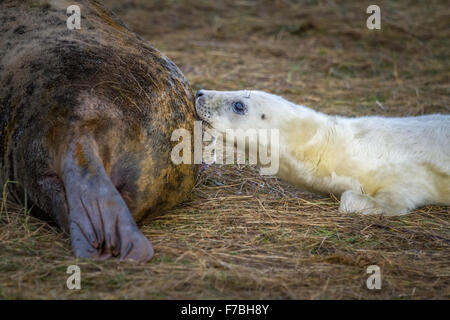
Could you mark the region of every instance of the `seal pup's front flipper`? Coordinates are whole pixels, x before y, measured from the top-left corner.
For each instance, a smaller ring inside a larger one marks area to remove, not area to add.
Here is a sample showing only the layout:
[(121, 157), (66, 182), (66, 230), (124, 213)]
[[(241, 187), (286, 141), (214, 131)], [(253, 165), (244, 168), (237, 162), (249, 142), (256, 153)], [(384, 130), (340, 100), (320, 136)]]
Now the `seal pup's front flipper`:
[(153, 250), (149, 241), (139, 230), (125, 202), (107, 174), (98, 153), (97, 145), (91, 137), (85, 136), (72, 140), (67, 151), (62, 159), (62, 175), (69, 212), (70, 234), (73, 250), (76, 256), (86, 258), (99, 258), (118, 257), (123, 260), (149, 261), (153, 254)]

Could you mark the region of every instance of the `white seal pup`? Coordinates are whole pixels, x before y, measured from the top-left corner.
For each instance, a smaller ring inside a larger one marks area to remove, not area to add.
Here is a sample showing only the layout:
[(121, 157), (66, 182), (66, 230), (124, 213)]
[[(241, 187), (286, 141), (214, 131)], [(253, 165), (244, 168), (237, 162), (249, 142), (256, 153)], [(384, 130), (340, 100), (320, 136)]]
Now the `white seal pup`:
[(393, 118), (374, 116), (351, 118), (324, 114), (304, 106), (295, 104), (275, 95), (259, 91), (215, 91), (199, 90), (196, 97), (196, 111), (201, 118), (223, 134), (228, 129), (279, 129), (279, 169), (277, 175), (288, 183), (322, 193), (331, 193), (341, 197), (340, 212), (348, 213), (398, 215), (405, 214), (420, 206), (431, 204), (450, 205), (450, 115), (428, 115), (415, 117)]

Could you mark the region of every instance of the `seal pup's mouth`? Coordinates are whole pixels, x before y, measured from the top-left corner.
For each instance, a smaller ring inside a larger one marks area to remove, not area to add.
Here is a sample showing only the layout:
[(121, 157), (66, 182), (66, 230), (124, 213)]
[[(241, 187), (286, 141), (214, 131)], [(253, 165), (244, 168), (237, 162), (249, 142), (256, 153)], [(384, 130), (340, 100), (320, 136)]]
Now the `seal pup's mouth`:
[[(206, 106), (206, 100), (205, 102), (206, 95), (204, 90), (199, 90), (196, 95), (195, 102), (195, 107), (196, 113), (202, 122), (202, 143), (203, 147), (207, 147), (213, 149), (212, 159), (208, 159), (210, 162), (215, 163), (217, 159), (217, 152), (215, 148), (218, 139), (218, 135), (214, 127), (210, 123), (212, 115), (210, 108)], [(211, 139), (204, 140), (206, 135)]]
[(206, 104), (205, 98), (205, 94), (204, 90), (199, 90), (196, 95), (195, 102), (195, 109), (196, 113), (198, 116), (203, 122), (208, 124), (208, 126), (212, 128), (210, 124), (212, 114), (210, 109)]
[(195, 107), (196, 113), (202, 123), (202, 146), (213, 150), (212, 157), (207, 159), (202, 159), (203, 164), (206, 169), (210, 164), (215, 163), (217, 159), (217, 152), (215, 148), (217, 142), (218, 136), (215, 132), (215, 128), (210, 124), (211, 117), (211, 113), (209, 109), (205, 104), (205, 95), (203, 90), (199, 90), (196, 95), (195, 102)]

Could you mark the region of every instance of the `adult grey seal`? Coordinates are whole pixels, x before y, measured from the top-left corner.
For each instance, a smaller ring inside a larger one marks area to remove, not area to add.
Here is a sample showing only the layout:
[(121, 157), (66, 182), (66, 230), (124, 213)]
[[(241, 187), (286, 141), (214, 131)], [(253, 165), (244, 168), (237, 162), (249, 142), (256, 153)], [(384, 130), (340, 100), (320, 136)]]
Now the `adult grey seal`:
[(0, 178), (2, 185), (12, 180), (19, 184), (8, 184), (9, 194), (20, 201), (25, 195), (49, 217), (53, 218), (62, 229), (70, 235), (74, 254), (79, 257), (119, 258), (146, 261), (154, 254), (149, 241), (139, 230), (135, 222), (148, 214), (155, 214), (165, 210), (185, 199), (193, 186), (197, 168), (191, 165), (174, 165), (170, 159), (172, 130), (179, 128), (192, 130), (195, 115), (191, 88), (182, 74), (172, 61), (132, 32), (107, 9), (95, 0), (82, 0), (75, 2), (81, 9), (81, 30), (70, 30), (67, 26), (67, 8), (74, 3), (67, 1), (1, 1), (0, 7)]

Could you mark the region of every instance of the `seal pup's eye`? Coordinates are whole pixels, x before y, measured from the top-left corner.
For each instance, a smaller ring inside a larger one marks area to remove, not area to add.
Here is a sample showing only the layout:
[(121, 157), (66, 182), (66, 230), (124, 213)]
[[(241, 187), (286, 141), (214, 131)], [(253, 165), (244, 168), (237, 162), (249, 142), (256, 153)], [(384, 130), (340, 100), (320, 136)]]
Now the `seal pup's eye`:
[(235, 113), (243, 115), (245, 111), (244, 104), (242, 102), (238, 101), (233, 103), (233, 110)]

